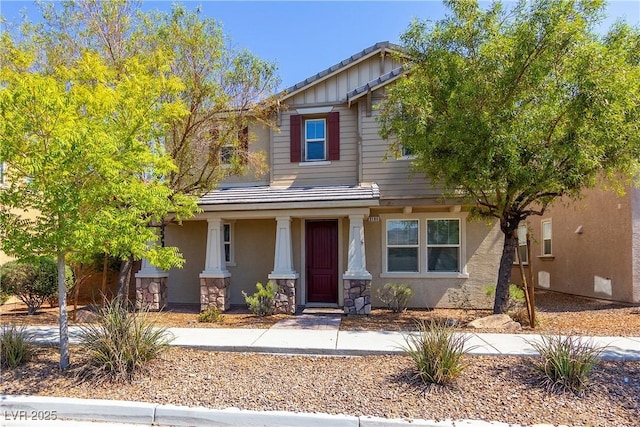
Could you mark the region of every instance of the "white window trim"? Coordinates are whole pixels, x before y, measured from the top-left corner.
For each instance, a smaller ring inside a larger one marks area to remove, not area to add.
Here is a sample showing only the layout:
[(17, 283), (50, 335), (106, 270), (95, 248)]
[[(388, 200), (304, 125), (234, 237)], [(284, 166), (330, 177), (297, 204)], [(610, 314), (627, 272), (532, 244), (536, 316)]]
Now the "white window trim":
[[(553, 234), (552, 219), (541, 220), (541, 257), (553, 257)], [(545, 239), (544, 232), (545, 224), (549, 224), (550, 234), (549, 239)], [(549, 240), (551, 243), (551, 253), (545, 253), (545, 240)]]
[(400, 153), (396, 158), (396, 160), (415, 160), (416, 158), (415, 154), (403, 154), (403, 146), (400, 146)]
[(229, 225), (229, 242), (224, 241), (224, 232), (222, 235), (223, 245), (229, 244), (229, 261), (225, 261), (226, 266), (236, 266), (234, 252), (234, 246), (235, 248), (234, 241), (234, 221), (223, 221), (223, 227)]
[[(304, 146), (304, 163), (313, 163), (324, 162), (328, 161), (328, 154), (327, 156), (328, 148), (327, 143), (328, 139), (327, 136), (328, 131), (326, 118), (308, 118), (303, 120)], [(322, 121), (324, 125), (324, 138), (315, 138), (307, 139), (307, 129), (306, 124), (310, 121)], [(308, 159), (307, 142), (323, 142), (324, 148), (323, 159)]]
[(323, 166), (330, 165), (333, 163), (330, 161), (327, 160), (323, 161), (309, 161), (301, 162), (297, 165), (305, 167), (310, 166)]
[[(528, 227), (525, 223), (525, 225), (519, 225), (518, 229), (516, 231), (516, 236), (517, 242), (516, 251), (519, 251), (521, 246), (527, 247), (526, 235), (528, 232)], [(519, 230), (523, 228), (526, 230), (525, 233), (525, 238), (524, 242), (521, 242), (519, 237)], [(514, 265), (518, 265), (518, 261), (517, 254), (516, 252), (515, 257), (513, 263)], [(523, 261), (523, 265), (528, 265), (528, 259)], [(528, 251), (525, 251), (526, 256), (528, 256)]]
[[(386, 263), (385, 264), (385, 272), (392, 274), (416, 274), (420, 272), (420, 260), (422, 256), (421, 251), (421, 246), (420, 220), (417, 218), (389, 218), (384, 221), (385, 229), (384, 228), (385, 237), (385, 253), (384, 255)], [(388, 237), (388, 233), (387, 224), (390, 221), (413, 221), (418, 223), (418, 241), (416, 245), (389, 245), (387, 242)], [(404, 272), (400, 271), (388, 272), (388, 248), (418, 248), (417, 252), (418, 262), (417, 264), (418, 268), (418, 272), (408, 271)]]
[[(380, 214), (380, 222), (382, 225), (381, 254), (381, 258), (382, 271), (380, 275), (381, 278), (405, 278), (409, 279), (414, 278), (449, 279), (468, 279), (466, 247), (466, 227), (468, 212), (453, 213), (443, 213), (423, 213), (401, 214)], [(460, 223), (460, 272), (427, 272), (427, 266), (426, 245), (427, 219), (431, 220), (440, 219), (459, 219)], [(419, 238), (420, 245), (419, 250), (419, 272), (415, 273), (392, 272), (388, 272), (387, 255), (387, 233), (386, 229), (388, 220), (405, 220), (408, 219), (419, 219), (419, 236), (425, 236), (425, 239)]]
[[(461, 228), (462, 222), (459, 218), (441, 217), (436, 218), (425, 218), (425, 243), (426, 271), (430, 274), (436, 273), (437, 274), (458, 274), (462, 272), (462, 255), (461, 257), (462, 249), (462, 232)], [(449, 248), (451, 247), (455, 247), (459, 249), (458, 271), (454, 272), (442, 272), (428, 271), (428, 249), (431, 247), (445, 247)], [(428, 239), (428, 221), (436, 221), (438, 220), (458, 220), (459, 224), (459, 234), (458, 239), (459, 243), (457, 245), (447, 244), (429, 244)]]

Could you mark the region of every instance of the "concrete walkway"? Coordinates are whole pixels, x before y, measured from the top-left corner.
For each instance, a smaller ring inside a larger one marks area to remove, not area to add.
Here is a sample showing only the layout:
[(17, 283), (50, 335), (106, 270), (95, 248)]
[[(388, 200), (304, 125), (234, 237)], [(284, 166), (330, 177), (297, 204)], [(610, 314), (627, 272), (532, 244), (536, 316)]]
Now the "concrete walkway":
[[(269, 329), (179, 328), (168, 328), (169, 332), (174, 338), (170, 345), (216, 351), (257, 352), (262, 353), (307, 354), (334, 356), (354, 356), (384, 354), (402, 354), (406, 333), (386, 331), (339, 331), (339, 323), (326, 318), (331, 316), (317, 316), (316, 323), (303, 315), (281, 321)], [(471, 355), (512, 356), (530, 356), (538, 354), (530, 343), (541, 341), (541, 335), (533, 334), (463, 333), (467, 340), (466, 347)], [(603, 360), (632, 361), (640, 361), (640, 337), (582, 337), (597, 346), (606, 347), (602, 354)], [(54, 326), (34, 326), (25, 328), (34, 343), (54, 345), (59, 341), (58, 328)], [(79, 341), (80, 328), (72, 325), (69, 329), (70, 342), (76, 345)]]

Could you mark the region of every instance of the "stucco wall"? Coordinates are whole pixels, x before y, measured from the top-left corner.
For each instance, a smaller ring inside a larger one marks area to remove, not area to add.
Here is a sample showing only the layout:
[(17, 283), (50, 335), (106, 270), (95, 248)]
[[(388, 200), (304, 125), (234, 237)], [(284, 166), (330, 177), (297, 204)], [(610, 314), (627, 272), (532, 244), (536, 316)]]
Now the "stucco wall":
[(238, 305), (246, 304), (242, 291), (251, 294), (256, 292), (256, 282), (266, 284), (268, 280), (268, 275), (273, 269), (275, 246), (275, 239), (276, 223), (275, 219), (255, 219), (253, 220), (238, 220), (233, 223), (233, 238), (235, 266), (231, 265), (227, 267), (231, 275), (231, 304)]
[[(633, 275), (634, 262), (633, 253), (632, 200), (636, 190), (630, 190), (625, 196), (619, 196), (613, 192), (596, 189), (585, 192), (581, 200), (556, 204), (541, 217), (531, 217), (528, 221), (532, 238), (532, 264), (534, 271), (534, 279), (538, 287), (571, 294), (628, 302), (640, 302), (640, 296), (636, 288), (634, 294)], [(541, 221), (552, 220), (552, 257), (542, 257), (541, 240)], [(519, 272), (515, 268), (512, 274), (514, 283), (520, 283)]]
[[(468, 278), (443, 278), (425, 277), (421, 278), (381, 277), (383, 273), (383, 248), (382, 241), (385, 228), (384, 219), (377, 222), (365, 221), (365, 232), (367, 259), (367, 268), (372, 275), (373, 301), (374, 306), (382, 306), (381, 302), (376, 296), (378, 291), (385, 283), (406, 284), (411, 286), (413, 293), (409, 306), (415, 308), (438, 307), (455, 307), (455, 303), (450, 300), (448, 294), (464, 285), (478, 306), (490, 303), (484, 292), (485, 287), (496, 282), (502, 243), (502, 236), (497, 224), (488, 225), (486, 222), (466, 221), (466, 237), (465, 248)], [(421, 250), (420, 256), (425, 256)]]
[(199, 304), (200, 300), (200, 283), (199, 274), (204, 270), (206, 245), (207, 225), (207, 221), (185, 221), (182, 226), (176, 225), (170, 225), (165, 228), (165, 244), (168, 246), (177, 246), (183, 255), (186, 261), (184, 267), (180, 269), (174, 268), (169, 271), (168, 286), (168, 299), (169, 303), (180, 303)]

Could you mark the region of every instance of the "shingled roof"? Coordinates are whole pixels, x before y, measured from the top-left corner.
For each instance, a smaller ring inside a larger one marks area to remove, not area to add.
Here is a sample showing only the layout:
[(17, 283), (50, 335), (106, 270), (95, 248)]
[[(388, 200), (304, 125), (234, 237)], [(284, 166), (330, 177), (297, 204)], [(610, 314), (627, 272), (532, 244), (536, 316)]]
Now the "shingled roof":
[(364, 201), (376, 201), (380, 199), (379, 187), (374, 183), (369, 185), (345, 185), (323, 186), (279, 187), (263, 186), (219, 188), (206, 194), (198, 201), (199, 205), (254, 204), (261, 204), (291, 202), (297, 202), (304, 203), (314, 201), (353, 201), (357, 200)]
[(404, 67), (401, 66), (371, 81), (366, 84), (355, 89), (347, 93), (347, 99), (349, 102), (353, 101), (366, 93), (371, 90), (374, 90), (383, 85), (389, 82), (394, 80), (398, 77), (404, 73)]
[(377, 51), (388, 50), (400, 51), (402, 50), (401, 46), (385, 41), (383, 42), (379, 42), (374, 45), (367, 48), (338, 63), (286, 89), (283, 93), (285, 99), (291, 96), (310, 85), (323, 79), (339, 71)]

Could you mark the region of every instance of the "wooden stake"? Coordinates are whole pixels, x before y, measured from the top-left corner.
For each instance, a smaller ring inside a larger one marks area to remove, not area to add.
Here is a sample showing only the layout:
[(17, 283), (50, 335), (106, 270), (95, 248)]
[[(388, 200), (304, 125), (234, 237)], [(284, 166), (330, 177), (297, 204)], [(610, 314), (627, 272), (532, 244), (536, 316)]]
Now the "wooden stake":
[(532, 313), (533, 311), (529, 293), (528, 290), (527, 280), (522, 260), (519, 249), (519, 243), (516, 248), (516, 254), (520, 270), (523, 287), (527, 309), (528, 316), (530, 325), (532, 325), (531, 321), (532, 317)]
[(530, 296), (531, 305), (532, 309), (530, 313), (530, 325), (532, 329), (535, 329), (536, 318), (535, 311), (535, 286), (533, 270), (533, 265), (531, 255), (531, 248), (530, 241), (531, 243), (530, 234), (528, 230), (526, 235), (527, 251), (527, 258), (529, 262), (529, 287), (528, 292)]

